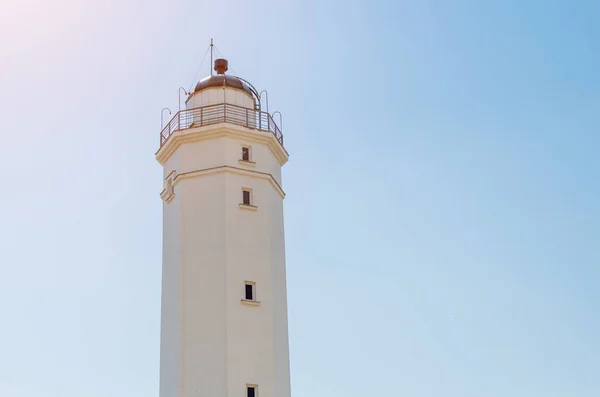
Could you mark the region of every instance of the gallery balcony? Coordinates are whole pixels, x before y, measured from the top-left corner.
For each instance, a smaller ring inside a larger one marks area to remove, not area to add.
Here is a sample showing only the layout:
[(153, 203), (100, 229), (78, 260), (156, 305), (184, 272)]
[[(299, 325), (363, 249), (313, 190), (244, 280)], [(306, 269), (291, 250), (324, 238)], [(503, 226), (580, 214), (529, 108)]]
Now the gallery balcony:
[(219, 103), (205, 106), (182, 110), (176, 113), (172, 119), (163, 128), (160, 134), (160, 146), (162, 147), (175, 132), (188, 129), (222, 123), (229, 123), (265, 132), (272, 133), (281, 146), (283, 147), (283, 136), (280, 127), (275, 122), (271, 114), (267, 112), (226, 103)]

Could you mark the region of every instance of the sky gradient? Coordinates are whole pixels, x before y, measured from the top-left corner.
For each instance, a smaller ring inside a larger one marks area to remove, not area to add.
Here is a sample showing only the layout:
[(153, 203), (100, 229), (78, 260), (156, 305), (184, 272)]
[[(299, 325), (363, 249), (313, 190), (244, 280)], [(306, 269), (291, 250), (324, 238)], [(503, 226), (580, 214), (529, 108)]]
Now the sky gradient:
[[(3, 3), (0, 18), (0, 107), (2, 114), (0, 165), (4, 179), (0, 201), (0, 247), (2, 252), (0, 286), (0, 395), (14, 397), (158, 397), (161, 255), (161, 166), (153, 159), (159, 143), (160, 109), (167, 106), (176, 111), (178, 86), (190, 87), (211, 37), (230, 62), (230, 71), (269, 91), (270, 109), (283, 112), (283, 131), (290, 160), (284, 170), (292, 397), (335, 397), (392, 396), (430, 397), (596, 397), (600, 395), (600, 133), (600, 3), (596, 1), (464, 1), (198, 1), (106, 0), (102, 2), (23, 0)], [(205, 61), (198, 78), (210, 72)]]

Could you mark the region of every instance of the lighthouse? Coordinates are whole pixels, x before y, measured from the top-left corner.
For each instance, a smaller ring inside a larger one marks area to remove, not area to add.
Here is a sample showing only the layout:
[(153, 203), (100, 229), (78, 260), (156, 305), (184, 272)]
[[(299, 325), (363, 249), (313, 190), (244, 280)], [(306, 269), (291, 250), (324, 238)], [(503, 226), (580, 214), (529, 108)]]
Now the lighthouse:
[(163, 204), (163, 237), (160, 366), (160, 397), (290, 397), (290, 383), (283, 203), (285, 197), (280, 170), (288, 159), (280, 126), (268, 111), (268, 105), (250, 82), (228, 73), (228, 60), (218, 58), (214, 63), (214, 73), (198, 82), (189, 94), (184, 109), (177, 112), (162, 130), (156, 158), (163, 168), (163, 188), (160, 194)]

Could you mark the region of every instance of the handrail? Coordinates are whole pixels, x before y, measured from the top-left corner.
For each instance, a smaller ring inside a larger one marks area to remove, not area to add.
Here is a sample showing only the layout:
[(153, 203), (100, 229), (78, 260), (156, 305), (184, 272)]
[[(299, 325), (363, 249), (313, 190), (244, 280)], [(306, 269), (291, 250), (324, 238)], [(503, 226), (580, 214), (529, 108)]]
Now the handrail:
[(181, 130), (209, 125), (224, 122), (272, 133), (280, 144), (283, 146), (283, 135), (280, 127), (275, 122), (272, 116), (267, 112), (226, 103), (220, 103), (206, 106), (182, 110), (178, 111), (160, 133), (160, 147), (162, 147), (174, 132)]

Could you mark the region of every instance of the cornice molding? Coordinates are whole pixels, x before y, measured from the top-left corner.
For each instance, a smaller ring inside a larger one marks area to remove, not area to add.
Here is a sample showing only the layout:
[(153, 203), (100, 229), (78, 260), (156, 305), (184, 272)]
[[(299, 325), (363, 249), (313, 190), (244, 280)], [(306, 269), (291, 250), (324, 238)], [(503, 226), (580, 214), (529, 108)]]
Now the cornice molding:
[(273, 176), (272, 174), (258, 171), (251, 170), (230, 166), (219, 166), (192, 171), (190, 171), (176, 175), (173, 180), (173, 186), (175, 186), (180, 180), (213, 174), (218, 173), (226, 172), (268, 180), (278, 193), (283, 200), (285, 197), (285, 193), (281, 186)]
[(223, 136), (242, 138), (247, 141), (265, 144), (277, 159), (281, 167), (288, 161), (289, 155), (283, 146), (277, 140), (273, 134), (266, 132), (223, 122), (217, 124), (186, 129), (177, 131), (172, 134), (165, 143), (156, 153), (156, 158), (159, 163), (164, 165), (174, 152), (183, 144), (218, 138)]

